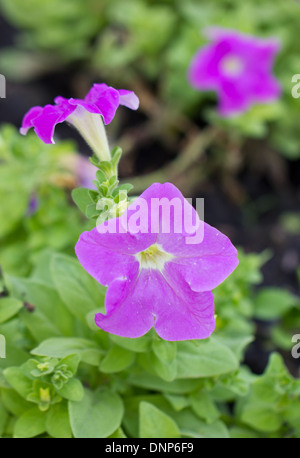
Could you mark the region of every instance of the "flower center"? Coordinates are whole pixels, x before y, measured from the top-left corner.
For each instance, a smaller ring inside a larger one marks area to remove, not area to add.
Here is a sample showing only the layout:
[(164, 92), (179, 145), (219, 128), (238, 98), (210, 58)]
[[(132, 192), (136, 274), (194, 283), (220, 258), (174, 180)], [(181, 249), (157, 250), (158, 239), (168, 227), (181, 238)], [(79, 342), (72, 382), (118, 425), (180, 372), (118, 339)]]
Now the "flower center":
[(140, 252), (135, 255), (140, 264), (140, 268), (162, 270), (165, 263), (171, 260), (174, 256), (164, 251), (161, 246), (157, 244), (154, 244), (145, 250)]
[(244, 68), (244, 66), (243, 62), (239, 57), (232, 55), (228, 55), (223, 58), (220, 63), (220, 67), (223, 74), (227, 76), (235, 77), (239, 76), (242, 72)]

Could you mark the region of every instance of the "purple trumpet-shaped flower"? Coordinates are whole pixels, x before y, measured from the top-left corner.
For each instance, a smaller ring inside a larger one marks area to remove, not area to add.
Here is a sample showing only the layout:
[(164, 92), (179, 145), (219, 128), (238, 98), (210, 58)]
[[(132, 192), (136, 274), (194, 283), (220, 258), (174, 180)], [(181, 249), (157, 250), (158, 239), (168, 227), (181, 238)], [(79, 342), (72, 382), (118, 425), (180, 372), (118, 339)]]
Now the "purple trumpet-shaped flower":
[(154, 183), (136, 200), (127, 209), (121, 217), (112, 219), (101, 224), (92, 230), (82, 233), (75, 247), (76, 254), (80, 262), (87, 272), (103, 285), (108, 286), (105, 302), (106, 315), (98, 313), (95, 318), (96, 324), (103, 330), (120, 336), (134, 338), (142, 336), (153, 327), (162, 339), (172, 341), (208, 338), (215, 328), (213, 289), (225, 279), (238, 265), (237, 251), (228, 238), (217, 230), (200, 220), (197, 213), (174, 185)]
[(192, 60), (188, 73), (188, 78), (191, 85), (200, 90), (211, 90), (216, 91), (219, 101), (218, 109), (221, 116), (235, 115), (244, 112), (252, 105), (256, 103), (264, 103), (273, 101), (279, 97), (281, 92), (280, 85), (273, 75), (272, 70), (274, 59), (280, 48), (279, 40), (273, 39), (262, 39), (240, 33), (234, 30), (228, 30), (215, 27), (207, 29), (207, 35), (213, 41), (199, 50)]
[(61, 123), (67, 120), (78, 127), (81, 118), (83, 118), (87, 112), (101, 115), (105, 124), (109, 124), (112, 120), (119, 105), (122, 105), (135, 110), (139, 107), (139, 99), (132, 91), (122, 90), (118, 90), (103, 84), (94, 84), (84, 99), (65, 98), (60, 96), (55, 98), (55, 105), (47, 105), (43, 107), (37, 106), (30, 109), (24, 117), (20, 131), (21, 134), (25, 135), (29, 129), (33, 127), (35, 132), (43, 142), (49, 144), (54, 143), (53, 137), (56, 124)]

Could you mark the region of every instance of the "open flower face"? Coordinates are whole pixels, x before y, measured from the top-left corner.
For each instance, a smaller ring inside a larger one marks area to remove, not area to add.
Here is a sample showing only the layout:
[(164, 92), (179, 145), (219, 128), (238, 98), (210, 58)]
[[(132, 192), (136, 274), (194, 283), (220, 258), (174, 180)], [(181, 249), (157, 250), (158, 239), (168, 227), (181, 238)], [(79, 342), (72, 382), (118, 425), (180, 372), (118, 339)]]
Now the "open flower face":
[(235, 115), (245, 111), (253, 104), (270, 102), (278, 98), (281, 92), (280, 85), (273, 75), (272, 70), (275, 57), (279, 50), (279, 41), (274, 39), (260, 39), (256, 37), (245, 35), (233, 30), (229, 30), (218, 28), (208, 28), (207, 35), (213, 42), (201, 48), (194, 57), (189, 68), (188, 77), (190, 84), (198, 90), (212, 90), (217, 92), (219, 103), (219, 114), (225, 116)]
[(96, 314), (96, 324), (105, 331), (124, 337), (139, 337), (145, 334), (154, 326), (157, 333), (164, 339), (172, 341), (207, 338), (215, 328), (213, 289), (225, 279), (238, 265), (237, 251), (228, 238), (217, 230), (200, 220), (197, 213), (174, 185), (154, 183), (136, 200), (128, 208), (120, 218), (114, 218), (81, 235), (75, 249), (78, 258), (83, 267), (102, 285), (108, 286), (105, 305), (107, 314)]

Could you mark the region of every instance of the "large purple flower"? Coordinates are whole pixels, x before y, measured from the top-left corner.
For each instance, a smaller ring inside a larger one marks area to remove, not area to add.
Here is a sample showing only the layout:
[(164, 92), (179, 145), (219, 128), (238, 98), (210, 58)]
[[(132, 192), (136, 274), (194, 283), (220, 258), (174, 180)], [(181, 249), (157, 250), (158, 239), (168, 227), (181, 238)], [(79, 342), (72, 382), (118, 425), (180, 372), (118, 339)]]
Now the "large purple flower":
[(103, 285), (108, 286), (105, 303), (106, 315), (98, 313), (95, 318), (96, 324), (105, 331), (121, 336), (134, 338), (142, 336), (154, 326), (156, 331), (163, 339), (172, 341), (207, 338), (215, 328), (213, 289), (225, 279), (238, 265), (237, 251), (228, 238), (217, 230), (205, 223), (200, 221), (197, 213), (174, 185), (154, 183), (135, 201), (131, 204), (121, 217), (112, 219), (81, 235), (75, 249), (78, 259), (87, 272)]
[(281, 89), (279, 84), (272, 74), (274, 59), (280, 47), (278, 40), (272, 39), (262, 39), (242, 34), (234, 30), (229, 30), (218, 28), (208, 28), (207, 35), (213, 42), (201, 48), (192, 59), (188, 74), (189, 83), (197, 89), (216, 91), (219, 99), (219, 114), (225, 116), (235, 115), (245, 111), (254, 103), (267, 103), (280, 97)]
[(43, 107), (37, 106), (30, 109), (24, 117), (20, 131), (21, 134), (25, 135), (29, 129), (33, 127), (39, 138), (45, 143), (49, 144), (54, 143), (53, 137), (56, 124), (61, 123), (67, 120), (77, 127), (80, 122), (80, 118), (84, 117), (86, 112), (94, 114), (98, 114), (102, 116), (105, 124), (109, 124), (112, 120), (119, 105), (123, 105), (129, 108), (136, 110), (139, 105), (139, 99), (132, 91), (122, 90), (118, 90), (104, 84), (94, 84), (84, 99), (65, 98), (60, 96), (55, 98), (55, 105), (47, 105)]

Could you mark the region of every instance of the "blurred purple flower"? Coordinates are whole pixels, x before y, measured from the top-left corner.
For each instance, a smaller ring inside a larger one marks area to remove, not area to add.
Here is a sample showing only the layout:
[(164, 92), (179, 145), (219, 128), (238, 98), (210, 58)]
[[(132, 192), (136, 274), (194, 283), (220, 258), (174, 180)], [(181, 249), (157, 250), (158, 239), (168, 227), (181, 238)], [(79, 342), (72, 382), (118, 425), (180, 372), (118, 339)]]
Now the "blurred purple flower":
[(70, 169), (76, 180), (75, 187), (83, 187), (91, 189), (97, 189), (93, 182), (96, 178), (97, 167), (93, 165), (90, 161), (88, 157), (82, 156), (78, 154), (67, 156), (62, 161), (65, 168)]
[[(198, 214), (174, 185), (154, 183), (135, 201), (131, 204), (120, 218), (113, 218), (90, 231), (82, 233), (75, 248), (76, 255), (87, 272), (103, 285), (108, 287), (105, 302), (107, 314), (98, 313), (95, 318), (96, 324), (103, 330), (120, 336), (134, 338), (142, 336), (154, 326), (160, 337), (171, 341), (207, 338), (215, 328), (213, 289), (225, 279), (238, 265), (237, 251), (228, 238), (217, 230), (203, 222), (200, 226), (204, 235), (202, 239), (193, 244), (187, 243), (187, 234), (191, 235), (191, 226), (186, 227), (184, 214), (173, 214), (171, 206), (176, 202), (189, 213), (193, 221), (200, 222)], [(166, 212), (153, 210), (152, 202), (165, 204), (171, 220), (171, 227), (167, 225)], [(136, 231), (131, 221), (138, 222), (140, 230)], [(180, 223), (184, 229), (180, 232), (174, 228)]]
[(281, 93), (281, 86), (272, 74), (274, 59), (280, 48), (280, 44), (278, 40), (272, 38), (268, 39), (261, 39), (253, 36), (245, 35), (234, 30), (213, 27), (207, 29), (207, 35), (213, 42), (201, 48), (193, 58), (188, 73), (188, 78), (191, 85), (197, 89), (216, 91), (219, 99), (219, 114), (224, 117), (241, 113), (248, 109), (252, 104), (270, 102), (278, 98)]
[(38, 198), (36, 194), (35, 193), (31, 196), (27, 209), (27, 216), (31, 216), (36, 213), (37, 209), (38, 211), (39, 203)]
[(55, 105), (47, 105), (43, 107), (37, 106), (30, 109), (24, 117), (20, 131), (24, 136), (32, 126), (35, 132), (42, 141), (47, 144), (54, 143), (53, 137), (56, 124), (61, 123), (67, 120), (75, 125), (77, 122), (77, 118), (82, 118), (86, 111), (90, 113), (99, 114), (102, 116), (105, 124), (109, 124), (112, 120), (119, 105), (122, 105), (135, 110), (139, 107), (139, 99), (132, 91), (122, 90), (118, 90), (104, 84), (94, 84), (84, 99), (76, 99), (72, 98), (68, 99), (59, 96), (55, 98)]
[(75, 165), (77, 169), (78, 185), (79, 186), (91, 189), (96, 189), (96, 185), (92, 181), (96, 179), (96, 173), (98, 170), (89, 160), (87, 157), (80, 156), (78, 155)]

